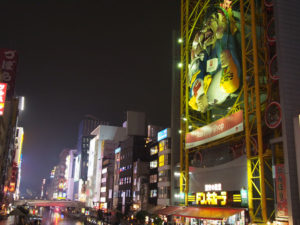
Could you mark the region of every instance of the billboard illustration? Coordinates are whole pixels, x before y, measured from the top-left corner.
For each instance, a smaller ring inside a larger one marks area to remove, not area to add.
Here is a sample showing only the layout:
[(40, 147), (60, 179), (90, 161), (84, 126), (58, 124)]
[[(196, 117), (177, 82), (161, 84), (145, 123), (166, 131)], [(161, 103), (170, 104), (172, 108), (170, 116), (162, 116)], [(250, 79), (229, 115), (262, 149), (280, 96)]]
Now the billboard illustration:
[[(225, 122), (224, 118), (230, 115), (229, 111), (235, 104), (242, 89), (242, 78), (240, 41), (239, 20), (239, 14), (231, 9), (230, 4), (221, 4), (218, 6), (214, 5), (209, 7), (206, 11), (204, 19), (200, 24), (200, 29), (195, 31), (191, 48), (191, 62), (189, 66), (189, 99), (188, 103), (191, 110), (199, 114), (209, 113), (210, 119), (201, 124), (198, 124), (198, 127), (204, 127), (216, 121), (221, 119)], [(189, 143), (191, 133), (186, 134), (187, 147), (200, 145), (195, 143)], [(239, 124), (240, 129), (236, 129), (236, 132), (242, 132), (243, 126)], [(197, 143), (206, 143), (210, 140), (203, 141)], [(220, 138), (226, 136), (221, 134)], [(239, 121), (242, 123), (242, 119)]]

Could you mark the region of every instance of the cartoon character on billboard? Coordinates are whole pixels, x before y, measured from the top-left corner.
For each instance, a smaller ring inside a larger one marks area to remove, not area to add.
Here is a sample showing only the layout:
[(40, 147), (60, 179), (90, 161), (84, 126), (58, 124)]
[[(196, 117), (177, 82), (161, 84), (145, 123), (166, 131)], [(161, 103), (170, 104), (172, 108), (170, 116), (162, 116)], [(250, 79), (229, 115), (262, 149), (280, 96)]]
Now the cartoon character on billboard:
[(236, 38), (237, 28), (230, 8), (226, 10), (221, 7), (214, 7), (210, 12), (204, 22), (201, 30), (196, 34), (192, 44), (191, 57), (191, 63), (189, 68), (190, 88), (190, 96), (189, 105), (195, 110), (203, 113), (215, 106), (224, 103), (228, 98), (237, 96), (236, 92), (238, 91), (241, 85), (241, 70), (236, 47)]

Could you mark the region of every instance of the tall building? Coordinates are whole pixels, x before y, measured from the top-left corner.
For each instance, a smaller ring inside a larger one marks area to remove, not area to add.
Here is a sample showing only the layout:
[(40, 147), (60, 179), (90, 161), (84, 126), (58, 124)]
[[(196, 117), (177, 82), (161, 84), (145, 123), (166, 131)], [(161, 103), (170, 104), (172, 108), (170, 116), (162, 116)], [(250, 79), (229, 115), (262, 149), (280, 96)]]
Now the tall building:
[(107, 177), (107, 174), (111, 172), (111, 168), (114, 164), (114, 151), (118, 144), (126, 138), (126, 129), (121, 127), (112, 126), (104, 125), (99, 125), (96, 129), (91, 132), (91, 134), (93, 137), (90, 142), (89, 155), (88, 171), (87, 178), (86, 200), (88, 206), (93, 207), (100, 208), (104, 210), (107, 209), (108, 204), (107, 203), (108, 196), (105, 196), (110, 188), (112, 193), (112, 185), (113, 181), (108, 180), (114, 176)]
[(75, 169), (77, 153), (77, 150), (73, 149), (71, 149), (70, 151), (69, 149), (69, 154), (67, 155), (65, 163), (66, 167), (65, 171), (66, 187), (66, 199), (69, 200), (74, 200), (74, 183)]
[(133, 207), (133, 202), (132, 183), (134, 180), (133, 167), (135, 162), (140, 161), (149, 162), (149, 155), (146, 150), (145, 145), (146, 144), (145, 137), (141, 136), (131, 136), (124, 141), (120, 143), (120, 167), (119, 180), (118, 209), (125, 213), (129, 213)]
[(91, 115), (85, 115), (81, 122), (80, 123), (78, 132), (77, 149), (79, 154), (81, 154), (81, 169), (80, 173), (81, 173), (80, 177), (84, 182), (87, 181), (88, 164), (89, 154), (89, 147), (90, 141), (92, 138), (91, 132), (100, 124), (105, 124), (102, 122), (97, 118)]
[(21, 127), (17, 127), (15, 141), (15, 155), (14, 160), (13, 167), (17, 168), (16, 186), (16, 189), (14, 198), (15, 200), (19, 199), (20, 195), (20, 191), (21, 173), (22, 156), (22, 152), (24, 133), (24, 129)]
[(40, 199), (44, 199), (46, 196), (46, 180), (44, 177), (42, 180), (41, 190)]

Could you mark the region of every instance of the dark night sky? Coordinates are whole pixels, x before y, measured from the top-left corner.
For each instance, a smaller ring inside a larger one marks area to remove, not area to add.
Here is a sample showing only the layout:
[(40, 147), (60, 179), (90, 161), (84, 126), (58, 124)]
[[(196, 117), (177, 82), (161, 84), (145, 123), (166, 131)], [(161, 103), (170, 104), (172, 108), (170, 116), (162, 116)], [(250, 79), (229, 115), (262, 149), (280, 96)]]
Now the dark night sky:
[(19, 61), (16, 85), (17, 95), (26, 97), (26, 107), (20, 118), (20, 124), (25, 130), (22, 171), (22, 190), (29, 188), (34, 191), (39, 191), (42, 178), (48, 177), (51, 169), (57, 162), (59, 152), (66, 147), (75, 147), (77, 138), (78, 124), (84, 114), (91, 114), (114, 125), (121, 125), (125, 118), (126, 109), (145, 111), (151, 124), (170, 125), (171, 89), (171, 48), (172, 30), (179, 29), (179, 1), (171, 0), (86, 1), (31, 1), (0, 1), (0, 21), (1, 25), (0, 48), (13, 48), (19, 52)]

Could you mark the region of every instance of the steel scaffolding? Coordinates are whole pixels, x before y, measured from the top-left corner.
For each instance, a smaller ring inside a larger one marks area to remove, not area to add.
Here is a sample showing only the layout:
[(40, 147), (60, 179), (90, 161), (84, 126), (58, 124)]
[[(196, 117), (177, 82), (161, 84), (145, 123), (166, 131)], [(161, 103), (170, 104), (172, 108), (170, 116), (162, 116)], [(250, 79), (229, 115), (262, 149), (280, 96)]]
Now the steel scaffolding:
[(199, 114), (195, 115), (188, 105), (189, 95), (189, 78), (188, 76), (192, 37), (194, 33), (195, 29), (199, 28), (199, 22), (203, 21), (207, 8), (213, 4), (216, 5), (224, 1), (208, 0), (181, 0), (181, 37), (182, 41), (181, 46), (181, 101), (180, 112), (181, 116), (180, 129), (180, 167), (180, 191), (185, 193), (185, 205), (187, 205), (189, 188), (189, 153), (198, 150), (222, 143), (237, 140), (245, 139), (247, 159), (248, 181), (248, 199), (250, 216), (253, 223), (265, 223), (274, 216), (274, 208), (272, 174), (272, 153), (264, 148), (262, 129), (262, 113), (265, 108), (266, 100), (270, 91), (268, 90), (266, 64), (266, 55), (264, 36), (263, 9), (262, 5), (254, 5), (261, 1), (247, 0), (240, 0), (232, 1), (232, 5), (236, 7), (239, 6), (240, 14), (240, 24), (242, 59), (243, 82), (243, 88), (232, 110), (236, 108), (243, 109), (244, 113), (244, 120), (245, 132), (237, 135), (233, 135), (203, 146), (200, 146), (190, 150), (185, 148), (185, 137), (187, 132), (189, 132), (189, 126), (194, 126), (196, 120), (201, 120), (206, 115), (202, 115), (199, 119)]

